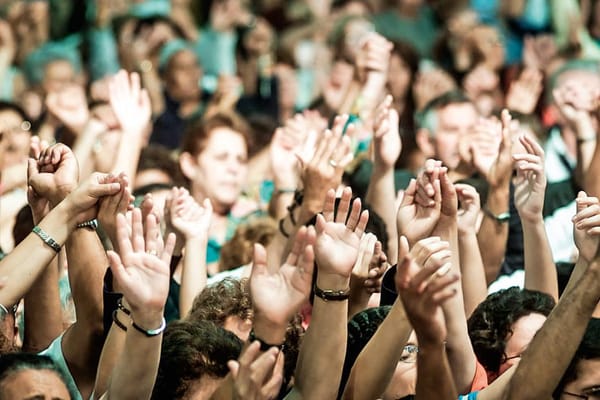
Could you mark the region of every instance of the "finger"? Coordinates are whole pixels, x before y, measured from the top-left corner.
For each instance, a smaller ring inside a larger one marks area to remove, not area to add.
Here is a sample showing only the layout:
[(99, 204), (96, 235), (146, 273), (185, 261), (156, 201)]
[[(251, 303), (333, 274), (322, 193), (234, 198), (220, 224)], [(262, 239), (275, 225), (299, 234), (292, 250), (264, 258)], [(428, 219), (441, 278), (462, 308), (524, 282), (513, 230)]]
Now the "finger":
[(261, 353), (260, 348), (260, 342), (257, 340), (251, 342), (241, 354), (237, 360), (239, 367), (247, 367), (251, 365)]
[(279, 392), (283, 381), (284, 373), (284, 366), (285, 356), (283, 352), (279, 352), (277, 356), (277, 360), (274, 366), (271, 371), (270, 379), (263, 385), (262, 393), (264, 398), (268, 399), (275, 398)]
[(325, 219), (325, 221), (333, 221), (334, 219), (335, 206), (336, 194), (334, 189), (329, 189), (327, 192), (324, 204), (323, 211), (323, 216)]
[(116, 230), (117, 240), (121, 254), (125, 257), (134, 251), (132, 245), (132, 243), (129, 237), (129, 226), (126, 217), (122, 214), (116, 214)]
[(287, 258), (286, 263), (290, 265), (296, 265), (298, 261), (299, 257), (305, 246), (305, 240), (307, 232), (307, 228), (303, 226), (297, 232), (294, 241), (293, 246)]
[(369, 218), (369, 212), (368, 210), (364, 210), (360, 215), (359, 221), (354, 230), (356, 236), (360, 238), (364, 234)]
[(277, 361), (277, 357), (279, 353), (279, 348), (273, 347), (267, 351), (260, 355), (252, 364), (252, 370), (251, 375), (253, 381), (261, 383), (265, 382), (267, 376), (270, 376)]
[(142, 219), (142, 211), (138, 208), (134, 208), (132, 215), (132, 244), (134, 252), (145, 252), (144, 231)]
[(345, 187), (342, 193), (335, 218), (335, 222), (345, 224), (350, 206), (351, 199), (352, 195), (352, 191), (350, 187)]
[(227, 365), (233, 378), (233, 379), (237, 379), (239, 372), (240, 366), (238, 362), (234, 360), (231, 360), (227, 362)]
[(129, 286), (130, 277), (126, 270), (126, 269), (122, 263), (120, 256), (115, 252), (110, 250), (106, 253), (112, 273), (115, 279), (119, 284), (121, 286)]
[(156, 241), (159, 233), (158, 226), (156, 218), (153, 214), (148, 214), (146, 218), (146, 222), (144, 227), (145, 241), (145, 248), (146, 252), (155, 252), (158, 250)]
[(176, 235), (173, 233), (169, 233), (162, 252), (161, 259), (164, 263), (170, 264), (171, 259), (176, 243)]
[(254, 243), (253, 261), (253, 265), (251, 273), (251, 281), (253, 276), (260, 274), (264, 274), (267, 273), (267, 254), (265, 248), (259, 243)]
[(357, 197), (353, 202), (349, 217), (348, 218), (346, 224), (347, 229), (351, 230), (349, 231), (354, 231), (359, 221), (361, 213), (361, 202), (360, 198)]
[(399, 237), (398, 256), (398, 260), (395, 279), (396, 284), (399, 284), (401, 288), (406, 288), (410, 280), (409, 271), (411, 260), (409, 252), (409, 246), (407, 238), (403, 235)]

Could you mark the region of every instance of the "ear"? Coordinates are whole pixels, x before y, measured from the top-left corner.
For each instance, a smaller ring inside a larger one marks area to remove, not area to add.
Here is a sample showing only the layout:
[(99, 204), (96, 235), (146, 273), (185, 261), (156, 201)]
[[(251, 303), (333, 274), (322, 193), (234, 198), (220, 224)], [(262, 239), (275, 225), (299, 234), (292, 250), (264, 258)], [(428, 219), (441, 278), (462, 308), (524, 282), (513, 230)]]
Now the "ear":
[(189, 152), (184, 152), (180, 154), (179, 161), (180, 168), (183, 174), (188, 180), (193, 181), (196, 174), (197, 165), (196, 158), (192, 156)]
[(427, 159), (428, 158), (435, 157), (435, 151), (432, 138), (429, 130), (425, 128), (419, 128), (416, 133), (415, 139), (417, 145)]

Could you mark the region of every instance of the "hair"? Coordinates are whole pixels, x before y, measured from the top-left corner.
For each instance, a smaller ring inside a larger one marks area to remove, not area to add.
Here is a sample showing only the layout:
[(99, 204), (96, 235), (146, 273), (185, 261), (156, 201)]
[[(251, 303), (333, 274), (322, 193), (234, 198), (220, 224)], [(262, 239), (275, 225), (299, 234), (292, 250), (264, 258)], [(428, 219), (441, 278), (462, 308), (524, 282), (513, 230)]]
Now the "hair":
[(577, 59), (573, 60), (570, 60), (566, 62), (557, 69), (549, 78), (549, 83), (546, 87), (547, 92), (547, 96), (551, 96), (553, 91), (557, 86), (561, 76), (565, 73), (570, 72), (576, 71), (585, 72), (592, 74), (600, 74), (600, 66), (596, 60), (586, 59)]
[(473, 312), (468, 321), (468, 330), (475, 354), (478, 360), (488, 372), (498, 372), (505, 356), (506, 343), (512, 333), (512, 325), (523, 317), (536, 313), (548, 316), (556, 304), (550, 295), (536, 291), (512, 287), (489, 295)]
[(4, 383), (14, 375), (22, 371), (31, 370), (43, 371), (42, 370), (50, 371), (56, 374), (64, 384), (68, 389), (68, 387), (65, 377), (62, 372), (50, 357), (27, 353), (13, 353), (11, 354), (3, 354), (0, 358), (0, 400), (5, 400), (4, 389)]
[(181, 320), (173, 322), (166, 328), (163, 339), (158, 373), (152, 396), (153, 400), (176, 399), (183, 399), (192, 384), (205, 377), (216, 379), (224, 378), (229, 372), (227, 362), (238, 358), (242, 349), (242, 341), (232, 333), (208, 321)]
[(4, 101), (0, 100), (0, 112), (11, 111), (19, 115), (19, 117), (25, 121), (29, 121), (29, 118), (23, 108), (17, 104), (12, 102)]
[(223, 245), (220, 253), (219, 264), (219, 270), (224, 271), (248, 264), (252, 261), (253, 255), (254, 244), (259, 243), (266, 247), (277, 233), (277, 223), (271, 218), (258, 218), (252, 220), (246, 224), (239, 225), (231, 239)]
[(197, 321), (209, 321), (221, 327), (224, 326), (226, 318), (230, 316), (236, 316), (242, 319), (251, 319), (253, 315), (252, 311), (252, 307), (247, 279), (239, 280), (231, 278), (227, 278), (214, 284), (208, 286), (196, 296), (189, 314), (186, 320)]
[(425, 106), (422, 111), (416, 113), (415, 120), (420, 128), (427, 129), (430, 133), (430, 135), (434, 135), (437, 130), (437, 111), (438, 111), (450, 105), (457, 104), (463, 104), (467, 103), (472, 104), (472, 102), (462, 91), (456, 90), (451, 90), (429, 101)]
[(600, 359), (600, 319), (592, 318), (588, 324), (584, 335), (577, 350), (556, 389), (553, 395), (553, 399), (559, 399), (566, 385), (578, 378), (578, 366), (580, 361), (585, 360)]
[(236, 113), (225, 113), (221, 112), (195, 122), (188, 128), (183, 138), (182, 143), (181, 151), (190, 153), (193, 156), (197, 156), (203, 152), (210, 137), (213, 131), (218, 128), (228, 128), (240, 134), (243, 138), (248, 149), (250, 146), (250, 130), (244, 119)]
[(165, 173), (171, 178), (173, 185), (181, 185), (184, 183), (184, 179), (179, 168), (178, 162), (173, 157), (172, 153), (167, 148), (160, 145), (150, 144), (150, 145), (142, 149), (137, 168), (137, 172), (143, 172), (143, 171), (155, 169)]
[(354, 315), (348, 323), (348, 329), (347, 333), (348, 337), (346, 351), (341, 380), (338, 392), (338, 399), (340, 399), (344, 390), (352, 368), (356, 360), (364, 348), (370, 340), (389, 313), (392, 307), (390, 306), (381, 306), (364, 310)]

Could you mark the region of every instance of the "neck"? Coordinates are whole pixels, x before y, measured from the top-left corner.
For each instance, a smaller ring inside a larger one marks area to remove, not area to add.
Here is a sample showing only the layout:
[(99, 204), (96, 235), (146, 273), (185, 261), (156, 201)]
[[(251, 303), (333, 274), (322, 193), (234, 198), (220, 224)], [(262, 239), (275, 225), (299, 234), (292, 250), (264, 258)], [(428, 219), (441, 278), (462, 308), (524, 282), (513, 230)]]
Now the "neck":
[(420, 5), (407, 5), (402, 1), (397, 7), (397, 11), (401, 16), (409, 18), (415, 18), (418, 14), (420, 7)]

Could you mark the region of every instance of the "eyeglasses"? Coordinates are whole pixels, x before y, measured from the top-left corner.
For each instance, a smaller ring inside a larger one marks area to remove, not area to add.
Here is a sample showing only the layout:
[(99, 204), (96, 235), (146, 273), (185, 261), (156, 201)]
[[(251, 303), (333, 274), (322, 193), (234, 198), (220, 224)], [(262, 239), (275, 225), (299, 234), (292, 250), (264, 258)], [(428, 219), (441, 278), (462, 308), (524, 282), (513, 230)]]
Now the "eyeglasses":
[(405, 363), (415, 363), (417, 359), (418, 350), (419, 350), (418, 346), (416, 345), (409, 344), (409, 345), (404, 346), (403, 352), (401, 356), (399, 361)]
[(585, 390), (580, 394), (564, 391), (561, 393), (581, 399), (588, 400), (599, 400), (600, 398), (600, 386), (596, 386), (589, 389)]

